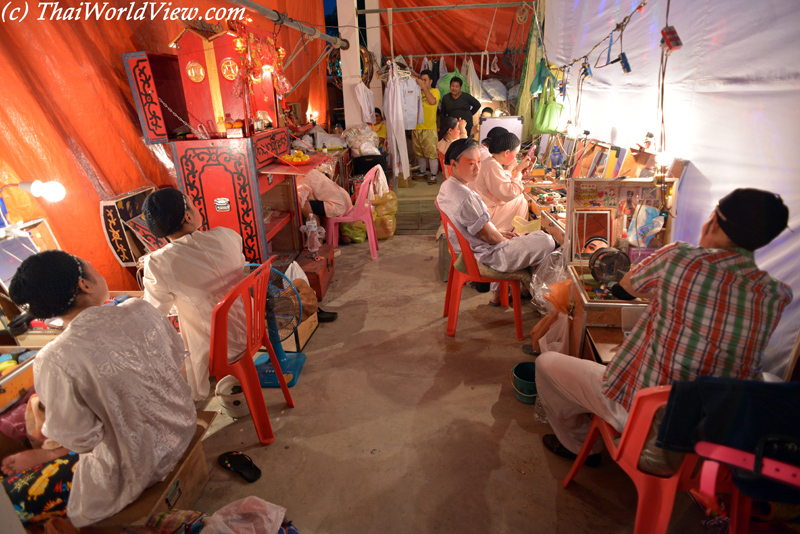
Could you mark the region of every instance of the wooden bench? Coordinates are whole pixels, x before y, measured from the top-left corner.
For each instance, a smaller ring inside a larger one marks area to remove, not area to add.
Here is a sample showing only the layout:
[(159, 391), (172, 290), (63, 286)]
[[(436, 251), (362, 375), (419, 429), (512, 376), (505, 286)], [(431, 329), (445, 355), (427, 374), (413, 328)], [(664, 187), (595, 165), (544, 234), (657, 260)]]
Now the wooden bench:
[(125, 527), (144, 526), (151, 516), (174, 509), (190, 510), (201, 494), (209, 478), (209, 473), (201, 440), (216, 416), (216, 412), (200, 411), (197, 415), (197, 429), (186, 451), (173, 471), (162, 481), (146, 489), (138, 499), (115, 515), (94, 525), (80, 529), (81, 534), (98, 534), (121, 533)]

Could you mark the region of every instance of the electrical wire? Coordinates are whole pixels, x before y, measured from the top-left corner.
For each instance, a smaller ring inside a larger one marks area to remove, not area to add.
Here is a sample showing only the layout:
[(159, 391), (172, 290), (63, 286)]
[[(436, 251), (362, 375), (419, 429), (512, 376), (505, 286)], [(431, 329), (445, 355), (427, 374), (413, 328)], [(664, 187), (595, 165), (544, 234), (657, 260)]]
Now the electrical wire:
[(649, 0), (642, 0), (632, 12), (622, 20), (622, 22), (618, 23), (614, 29), (600, 41), (590, 49), (588, 53), (582, 55), (568, 63), (564, 66), (571, 66), (583, 60), (588, 58), (591, 54), (611, 37), (614, 31), (620, 31), (620, 46), (622, 46), (622, 34), (636, 12), (648, 4)]

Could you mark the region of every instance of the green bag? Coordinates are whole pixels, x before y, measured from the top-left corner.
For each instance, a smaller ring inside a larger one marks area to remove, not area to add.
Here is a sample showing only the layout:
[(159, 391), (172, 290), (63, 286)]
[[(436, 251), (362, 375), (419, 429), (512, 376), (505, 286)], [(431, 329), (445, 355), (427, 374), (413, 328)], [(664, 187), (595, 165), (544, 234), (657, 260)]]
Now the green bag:
[(535, 96), (540, 94), (543, 90), (546, 82), (548, 78), (553, 78), (553, 75), (547, 65), (546, 59), (542, 58), (536, 68), (536, 72), (529, 88), (531, 95)]
[[(563, 105), (556, 102), (556, 98), (552, 80), (549, 77), (545, 82), (543, 92), (539, 98), (539, 102), (534, 114), (532, 126), (532, 135), (545, 134), (552, 134), (557, 132), (561, 115), (563, 111)], [(547, 89), (547, 82), (550, 81), (550, 89), (548, 93)]]

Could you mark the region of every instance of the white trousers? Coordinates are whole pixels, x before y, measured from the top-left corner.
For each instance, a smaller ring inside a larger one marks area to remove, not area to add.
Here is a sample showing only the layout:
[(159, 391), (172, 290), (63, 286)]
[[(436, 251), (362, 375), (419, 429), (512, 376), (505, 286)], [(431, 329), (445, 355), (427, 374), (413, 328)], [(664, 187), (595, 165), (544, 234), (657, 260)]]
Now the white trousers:
[[(618, 403), (603, 395), (602, 384), (605, 366), (588, 360), (555, 352), (544, 352), (535, 361), (535, 378), (538, 394), (550, 424), (562, 445), (575, 454), (579, 453), (591, 425), (592, 414), (596, 414), (614, 427), (617, 431), (622, 432), (629, 413)], [(602, 440), (598, 440), (592, 450), (592, 454), (599, 452), (602, 448)]]

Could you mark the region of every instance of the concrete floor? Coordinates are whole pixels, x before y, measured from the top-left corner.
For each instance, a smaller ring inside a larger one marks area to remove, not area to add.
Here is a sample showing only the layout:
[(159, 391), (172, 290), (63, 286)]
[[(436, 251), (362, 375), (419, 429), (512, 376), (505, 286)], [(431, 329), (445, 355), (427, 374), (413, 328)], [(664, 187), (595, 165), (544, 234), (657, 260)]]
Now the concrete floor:
[[(437, 250), (433, 235), (403, 235), (381, 242), (378, 261), (371, 261), (367, 244), (343, 246), (323, 308), (340, 312), (336, 323), (321, 324), (305, 348), (308, 361), (292, 393), (297, 408), (287, 408), (279, 390), (263, 390), (277, 439), (271, 446), (259, 447), (250, 416), (234, 421), (221, 413), (204, 442), (211, 477), (195, 509), (209, 512), (251, 494), (288, 508), (287, 515), (304, 534), (353, 533), (622, 533), (632, 532), (637, 501), (635, 488), (623, 471), (606, 457), (599, 469), (584, 468), (568, 490), (559, 485), (572, 463), (543, 450), (540, 437), (551, 430), (535, 421), (532, 407), (515, 400), (511, 379), (512, 366), (527, 359), (514, 335), (513, 311), (488, 307), (489, 296), (465, 287), (456, 338), (447, 338), (442, 314), (445, 286), (436, 276)], [(264, 473), (253, 485), (217, 465), (216, 456), (231, 449), (247, 452)], [(679, 494), (669, 533), (716, 532), (699, 526), (703, 517), (685, 494)], [(538, 317), (526, 304), (523, 317), (526, 334)]]

